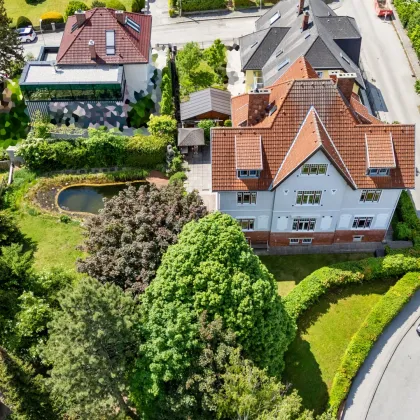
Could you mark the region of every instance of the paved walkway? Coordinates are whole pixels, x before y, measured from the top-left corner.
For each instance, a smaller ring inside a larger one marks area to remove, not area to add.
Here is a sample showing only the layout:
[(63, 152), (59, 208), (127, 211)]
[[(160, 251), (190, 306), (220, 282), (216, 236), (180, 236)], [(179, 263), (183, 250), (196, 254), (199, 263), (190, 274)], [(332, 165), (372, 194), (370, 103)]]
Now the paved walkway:
[(185, 183), (185, 187), (188, 192), (195, 190), (197, 190), (202, 198), (208, 210), (212, 211), (216, 210), (216, 194), (211, 192), (211, 174), (210, 151), (210, 146), (204, 146), (203, 151), (194, 156), (190, 150), (190, 154), (186, 156), (184, 165), (186, 169), (187, 179)]
[(419, 418), (419, 410), (418, 406), (420, 391), (420, 338), (414, 330), (420, 318), (420, 290), (411, 300), (384, 331), (373, 348), (354, 381), (347, 400), (343, 417), (344, 420), (410, 420)]

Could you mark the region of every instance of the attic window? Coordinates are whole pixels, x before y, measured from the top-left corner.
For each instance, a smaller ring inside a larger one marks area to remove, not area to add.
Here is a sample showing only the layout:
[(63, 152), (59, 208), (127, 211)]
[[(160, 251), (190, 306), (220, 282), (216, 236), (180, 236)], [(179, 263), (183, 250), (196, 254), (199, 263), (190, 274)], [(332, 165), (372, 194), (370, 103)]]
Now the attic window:
[(287, 59), (285, 60), (279, 64), (278, 71), (279, 71), (290, 63), (290, 59)]
[(306, 39), (310, 37), (312, 35), (309, 33), (307, 34), (306, 34), (304, 38)]
[(277, 109), (277, 105), (274, 105), (270, 110), (268, 115), (270, 116), (273, 115), (274, 111), (275, 113)]
[(106, 33), (106, 54), (109, 55), (115, 55), (115, 31), (113, 30), (107, 30)]
[(277, 21), (280, 18), (280, 14), (278, 10), (270, 19), (270, 25), (271, 25)]
[(127, 26), (128, 26), (137, 32), (140, 33), (140, 29), (141, 29), (140, 25), (132, 20), (131, 18), (127, 17), (125, 22)]
[(79, 24), (77, 22), (76, 23), (72, 25), (71, 29), (71, 33), (73, 33), (77, 28), (78, 30)]
[(250, 49), (251, 48), (255, 47), (258, 43), (258, 41), (256, 41), (251, 45)]
[(282, 53), (283, 55), (283, 49), (279, 50), (276, 54), (276, 57), (279, 57)]

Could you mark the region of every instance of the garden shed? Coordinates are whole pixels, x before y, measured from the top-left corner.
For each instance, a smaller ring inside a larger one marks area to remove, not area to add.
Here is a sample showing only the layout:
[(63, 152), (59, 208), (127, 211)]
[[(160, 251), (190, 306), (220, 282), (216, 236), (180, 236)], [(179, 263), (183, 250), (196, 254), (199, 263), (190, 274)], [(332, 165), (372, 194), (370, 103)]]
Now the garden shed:
[(178, 128), (178, 146), (182, 154), (188, 154), (190, 148), (193, 148), (194, 152), (197, 153), (199, 147), (205, 145), (205, 141), (204, 130), (200, 128)]
[(193, 124), (197, 121), (207, 119), (223, 121), (230, 119), (231, 111), (231, 92), (213, 88), (208, 88), (193, 93), (189, 95), (189, 100), (185, 102), (181, 103), (181, 119), (183, 123)]

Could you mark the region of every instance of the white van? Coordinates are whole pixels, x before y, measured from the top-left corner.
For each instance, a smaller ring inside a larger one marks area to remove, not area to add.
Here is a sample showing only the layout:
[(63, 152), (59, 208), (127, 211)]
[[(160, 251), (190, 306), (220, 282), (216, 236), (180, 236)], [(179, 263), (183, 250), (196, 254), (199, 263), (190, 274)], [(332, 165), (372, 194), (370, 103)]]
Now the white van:
[(33, 29), (32, 27), (28, 27), (24, 28), (21, 28), (17, 29), (17, 30), (21, 43), (28, 43), (32, 42), (37, 38), (37, 34), (36, 33)]

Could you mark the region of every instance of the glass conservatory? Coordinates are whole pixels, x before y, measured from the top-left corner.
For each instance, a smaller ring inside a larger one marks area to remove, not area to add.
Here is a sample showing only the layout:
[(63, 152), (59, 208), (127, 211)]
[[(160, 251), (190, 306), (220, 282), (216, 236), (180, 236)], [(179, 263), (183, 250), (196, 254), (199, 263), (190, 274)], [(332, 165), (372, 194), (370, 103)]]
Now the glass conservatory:
[(112, 66), (108, 65), (100, 66), (58, 66), (53, 63), (39, 62), (29, 62), (25, 66), (19, 83), (24, 97), (26, 101), (109, 101), (122, 101), (124, 97), (125, 87), (125, 78), (123, 66)]

